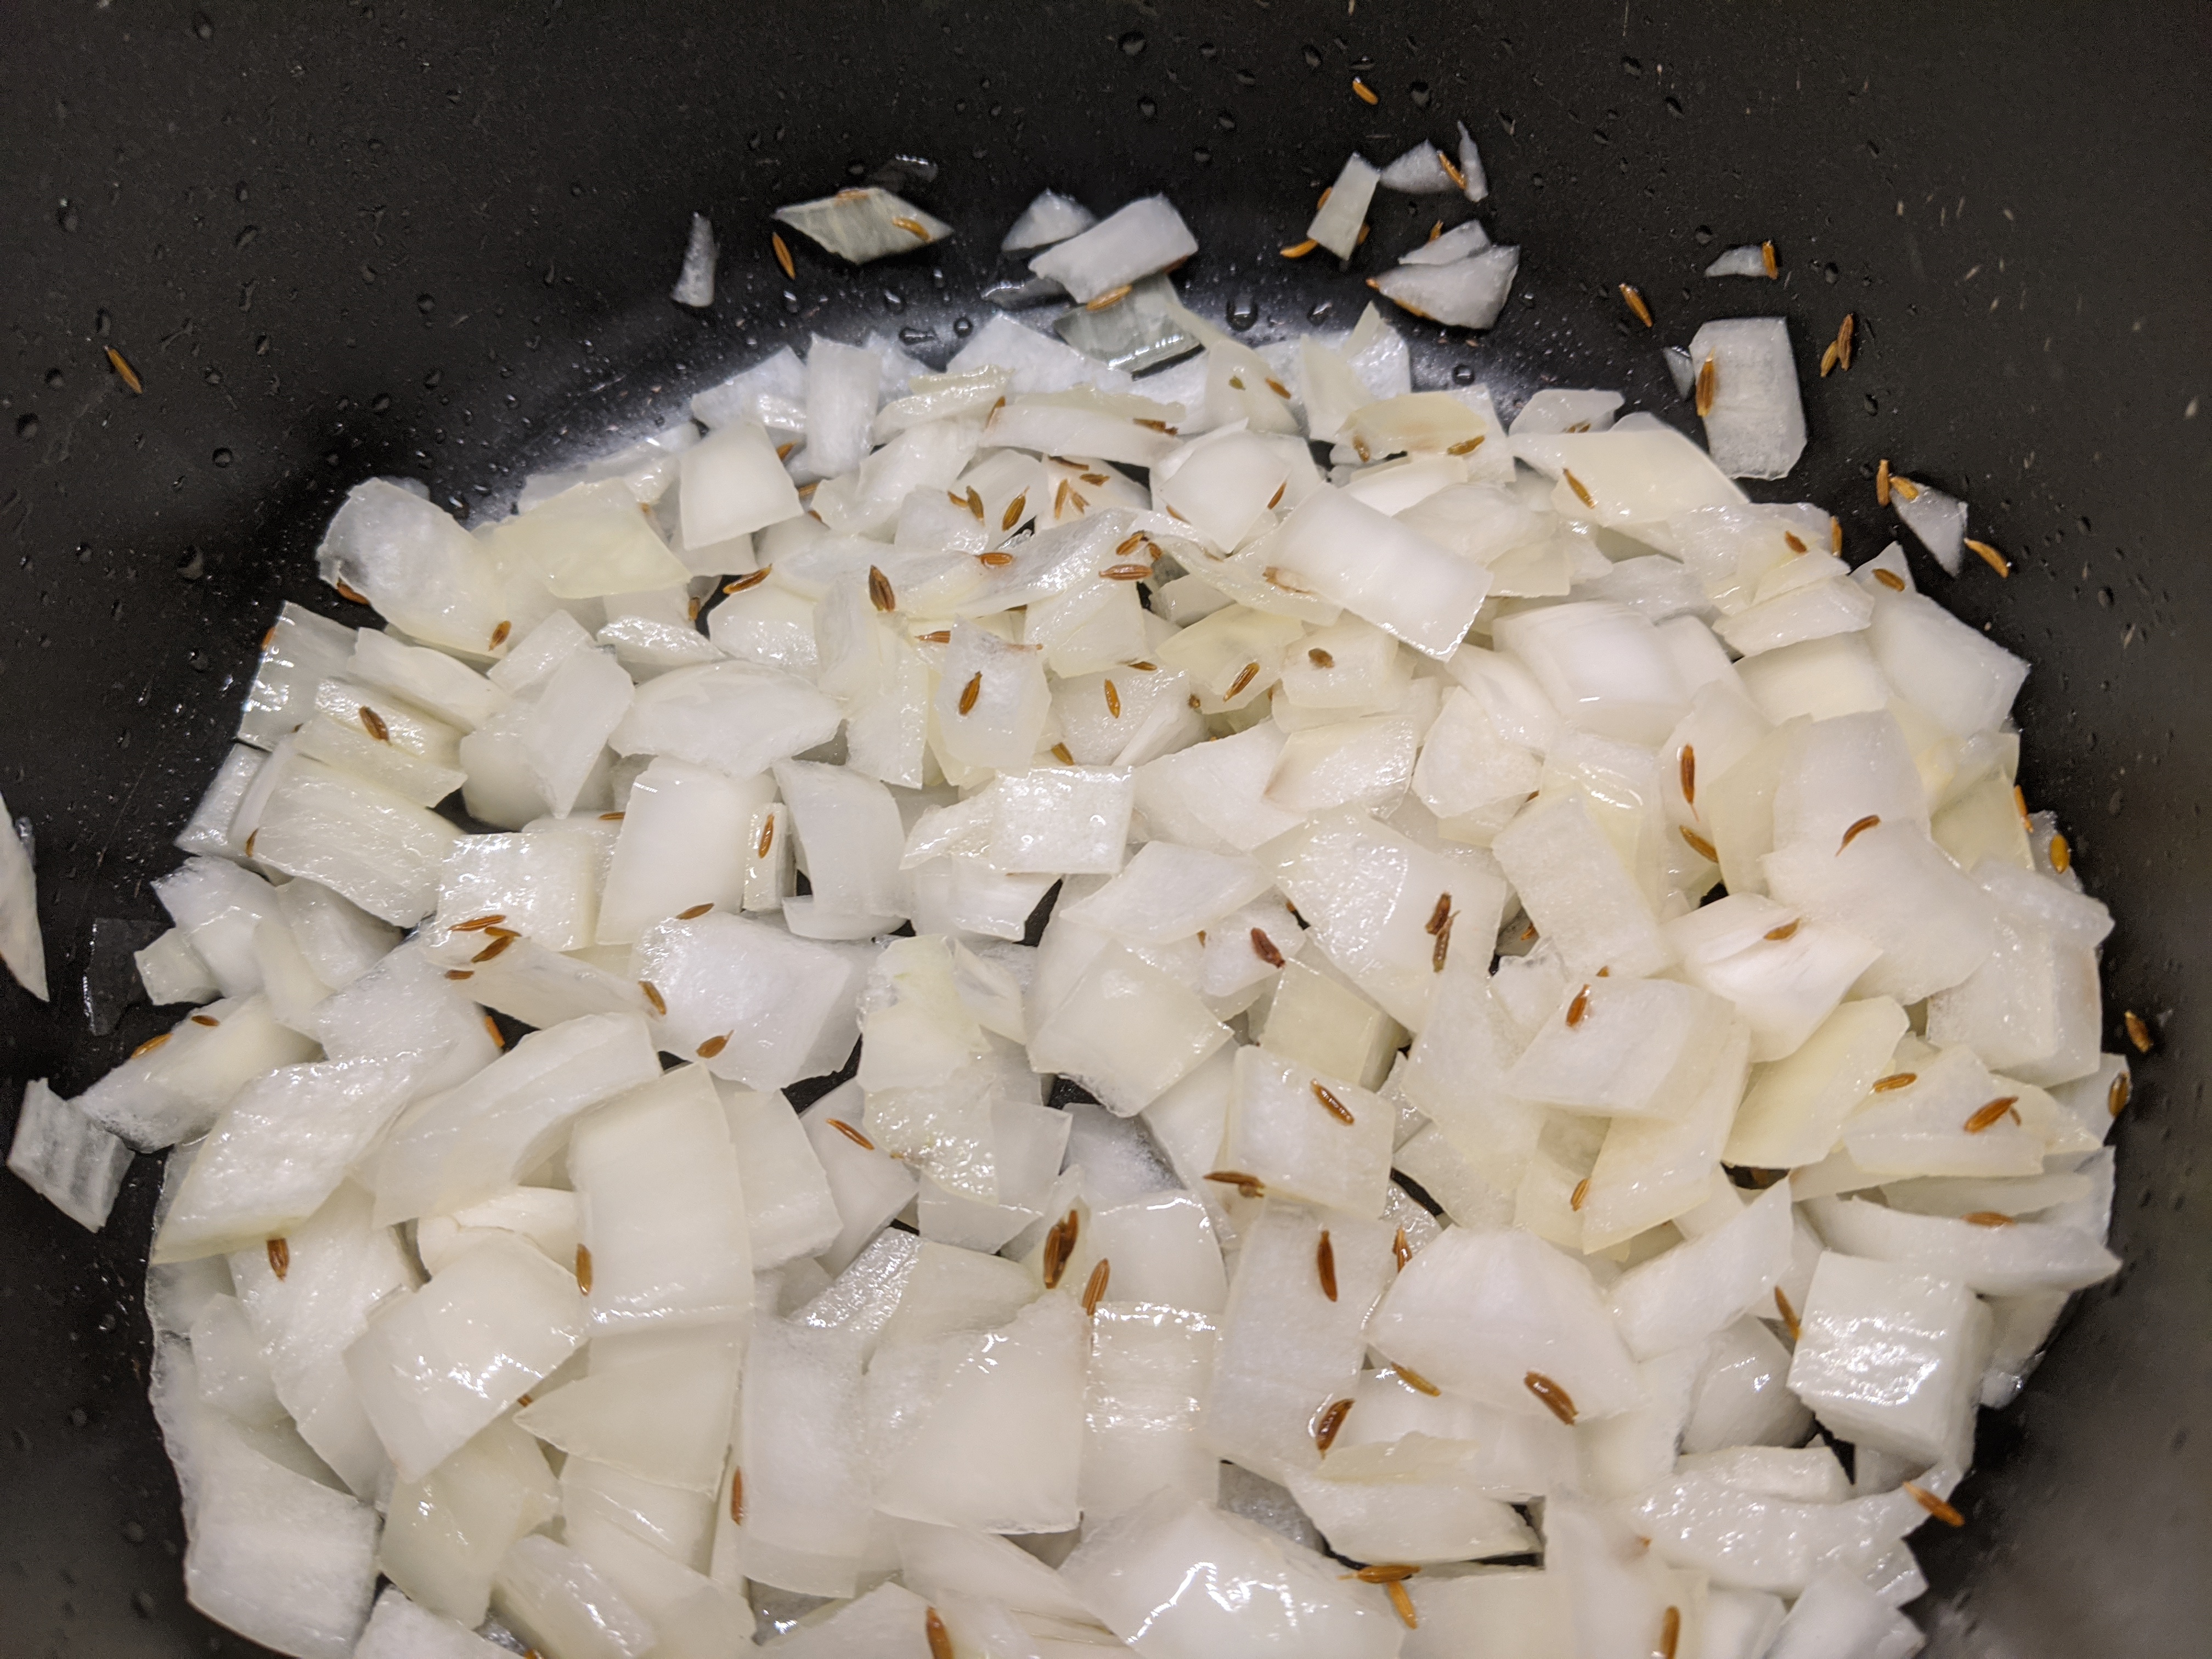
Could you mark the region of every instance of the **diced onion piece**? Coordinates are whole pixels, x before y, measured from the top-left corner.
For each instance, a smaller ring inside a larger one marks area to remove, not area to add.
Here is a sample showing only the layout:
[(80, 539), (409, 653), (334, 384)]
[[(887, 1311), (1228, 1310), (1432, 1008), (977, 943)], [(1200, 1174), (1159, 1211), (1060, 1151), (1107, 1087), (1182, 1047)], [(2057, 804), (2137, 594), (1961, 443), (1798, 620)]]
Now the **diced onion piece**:
[(1371, 280), (1373, 287), (1400, 307), (1421, 319), (1449, 326), (1486, 331), (1494, 325), (1510, 295), (1520, 258), (1517, 246), (1493, 246), (1446, 264), (1403, 264)]
[(1715, 465), (1733, 477), (1779, 478), (1790, 472), (1804, 449), (1806, 431), (1797, 376), (1785, 320), (1778, 317), (1715, 320), (1702, 326), (1690, 344), (1690, 356), (1703, 376), (1710, 362), (1713, 391), (1704, 416), (1708, 447)]
[(675, 302), (697, 310), (710, 307), (714, 301), (715, 266), (719, 251), (710, 222), (704, 215), (692, 214), (688, 240), (679, 273), (670, 295)]
[(1152, 196), (1131, 202), (1098, 223), (1030, 259), (1029, 267), (1038, 275), (1058, 280), (1078, 303), (1086, 304), (1113, 289), (1174, 266), (1197, 251), (1198, 243), (1165, 196)]
[(1358, 243), (1370, 202), (1382, 174), (1357, 153), (1348, 157), (1306, 230), (1306, 237), (1341, 258), (1349, 258)]
[(779, 207), (773, 216), (852, 264), (860, 264), (935, 243), (953, 235), (953, 227), (887, 190), (871, 187), (839, 191), (836, 196)]

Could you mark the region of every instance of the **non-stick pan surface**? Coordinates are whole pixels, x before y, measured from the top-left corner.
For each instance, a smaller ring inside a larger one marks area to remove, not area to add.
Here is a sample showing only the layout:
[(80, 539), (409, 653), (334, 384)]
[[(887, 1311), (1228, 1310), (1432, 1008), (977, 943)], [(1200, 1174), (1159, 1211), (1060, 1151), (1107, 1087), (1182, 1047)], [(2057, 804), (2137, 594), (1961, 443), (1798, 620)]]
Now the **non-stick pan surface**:
[[(1984, 1418), (1965, 1532), (1922, 1531), (1934, 1652), (2025, 1659), (2203, 1653), (2212, 1622), (2212, 1134), (2199, 1079), (2212, 1032), (2204, 797), (2212, 782), (2212, 563), (2204, 547), (2212, 152), (2203, 5), (1854, 4), (1025, 0), (1009, 4), (402, 3), (15, 0), (0, 69), (0, 792), (36, 826), (54, 1006), (0, 987), (0, 1133), (29, 1076), (76, 1092), (162, 1022), (116, 1000), (160, 914), (147, 886), (228, 739), (259, 634), (283, 598), (362, 622), (312, 577), (311, 550), (343, 489), (374, 473), (416, 476), (458, 511), (495, 508), (528, 469), (672, 414), (700, 384), (807, 333), (910, 329), (919, 356), (941, 362), (995, 271), (997, 234), (1048, 184), (1101, 206), (1164, 187), (1204, 244), (1182, 280), (1200, 309), (1271, 331), (1356, 317), (1365, 274), (1427, 228), (1429, 205), (1382, 198), (1372, 243), (1347, 274), (1275, 258), (1351, 148), (1380, 161), (1465, 118), (1489, 161), (1494, 230), (1524, 250), (1516, 299), (1479, 346), (1413, 331), (1425, 374), (1468, 367), (1512, 406), (1541, 384), (1607, 386), (1687, 427), (1656, 352), (1713, 314), (1786, 313), (1798, 348), (1814, 447), (1776, 496), (1832, 504), (1859, 558), (1894, 533), (1869, 483), (1881, 456), (1968, 498), (1978, 532), (2013, 552), (2014, 575), (1920, 574), (1946, 603), (2036, 664), (2020, 704), (2028, 797), (2060, 812), (2087, 879), (2120, 918), (2105, 960), (2111, 1009), (2140, 1009), (2158, 1037), (2119, 1132), (2118, 1279), (2087, 1294), (2020, 1404)], [(146, 1406), (140, 1279), (156, 1163), (143, 1159), (99, 1238), (0, 1178), (0, 1656), (169, 1656), (249, 1650), (185, 1606), (175, 1487)], [(807, 250), (788, 285), (767, 257), (769, 208), (858, 180), (903, 153), (936, 164), (914, 195), (962, 228), (937, 257), (840, 270)], [(702, 316), (665, 299), (693, 210), (722, 234), (721, 297)], [(1783, 282), (1705, 282), (1698, 272), (1719, 247), (1772, 238)], [(1820, 381), (1817, 350), (1848, 309), (1862, 319), (1856, 367)], [(1638, 283), (1661, 321), (1646, 335), (1613, 295)], [(137, 396), (106, 365), (112, 345), (143, 376)]]

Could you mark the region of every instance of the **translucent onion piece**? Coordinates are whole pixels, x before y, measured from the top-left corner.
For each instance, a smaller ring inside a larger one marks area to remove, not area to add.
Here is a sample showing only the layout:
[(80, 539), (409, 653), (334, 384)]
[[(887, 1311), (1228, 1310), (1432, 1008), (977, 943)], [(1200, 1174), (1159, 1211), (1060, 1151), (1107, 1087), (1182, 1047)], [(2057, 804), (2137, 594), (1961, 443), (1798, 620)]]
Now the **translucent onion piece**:
[(1498, 245), (1444, 265), (1402, 264), (1372, 280), (1372, 287), (1415, 317), (1447, 325), (1486, 331), (1495, 323), (1507, 300), (1518, 264), (1519, 248)]
[(810, 238), (831, 252), (856, 265), (944, 240), (954, 234), (952, 227), (887, 190), (869, 187), (840, 191), (835, 196), (777, 208), (773, 217)]
[(670, 295), (675, 302), (697, 310), (712, 307), (714, 291), (714, 268), (720, 252), (709, 222), (704, 215), (692, 214), (688, 240), (679, 273)]

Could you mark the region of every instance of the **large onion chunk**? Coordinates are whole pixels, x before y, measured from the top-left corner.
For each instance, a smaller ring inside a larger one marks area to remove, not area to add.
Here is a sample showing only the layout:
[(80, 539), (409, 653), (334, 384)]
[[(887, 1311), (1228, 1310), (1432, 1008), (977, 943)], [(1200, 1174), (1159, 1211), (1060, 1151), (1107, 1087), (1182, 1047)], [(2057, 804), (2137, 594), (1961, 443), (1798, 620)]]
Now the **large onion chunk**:
[[(390, 624), (362, 630), (288, 605), (270, 629), (237, 733), (154, 889), (174, 926), (135, 957), (166, 1030), (72, 1099), (28, 1088), (9, 1167), (86, 1227), (105, 1222), (134, 1151), (168, 1151), (148, 1282), (156, 1410), (181, 1475), (194, 1604), (288, 1655), (468, 1655), (521, 1642), (558, 1659), (723, 1656), (757, 1612), (794, 1656), (1132, 1651), (1151, 1656), (1909, 1652), (1912, 1533), (1965, 1478), (1976, 1410), (2013, 1398), (2072, 1291), (2111, 1277), (2112, 1127), (2132, 1080), (2100, 1045), (2105, 908), (2082, 893), (2054, 821), (2016, 797), (2023, 660), (1917, 588), (1901, 546), (1850, 568), (1820, 504), (1751, 502), (1735, 480), (1790, 474), (1806, 436), (1785, 319), (1711, 322), (1669, 365), (1705, 417), (1705, 446), (1601, 386), (1539, 390), (1504, 427), (1491, 387), (1434, 386), (1376, 306), (1343, 334), (1230, 337), (1182, 305), (1173, 273), (1198, 242), (1166, 198), (1141, 197), (1104, 220), (1047, 191), (1004, 238), (1031, 266), (1018, 301), (1073, 301), (1050, 327), (994, 314), (936, 371), (885, 334), (781, 349), (696, 393), (681, 418), (526, 481), (511, 514), (470, 531), (406, 482), (356, 483), (324, 535), (322, 574)], [(1459, 328), (1500, 319), (1520, 257), (1471, 219), (1410, 251), (1374, 285), (1409, 315)], [(1455, 148), (1346, 162), (1306, 237), (1355, 258), (1375, 191), (1488, 192), (1467, 129)], [(777, 215), (854, 264), (940, 240), (951, 228), (874, 187)], [(45, 994), (27, 846), (0, 829), (0, 956)], [(1955, 575), (1965, 505), (1893, 476), (1897, 513)], [(678, 301), (709, 303), (713, 239), (702, 219)]]

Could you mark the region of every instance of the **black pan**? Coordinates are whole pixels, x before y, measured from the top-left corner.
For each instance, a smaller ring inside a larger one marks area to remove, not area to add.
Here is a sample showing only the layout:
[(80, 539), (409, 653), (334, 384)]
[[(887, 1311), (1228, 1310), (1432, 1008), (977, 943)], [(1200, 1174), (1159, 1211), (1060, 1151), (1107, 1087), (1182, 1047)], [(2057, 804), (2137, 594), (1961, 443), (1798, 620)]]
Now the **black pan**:
[[(2212, 149), (2203, 5), (1608, 3), (1033, 0), (1011, 4), (399, 3), (15, 0), (0, 68), (0, 283), (8, 327), (0, 404), (0, 792), (35, 823), (55, 1006), (0, 988), (0, 1126), (28, 1076), (76, 1092), (162, 1022), (115, 999), (160, 913), (146, 887), (227, 742), (258, 635), (283, 598), (363, 621), (313, 580), (311, 550), (342, 490), (372, 473), (416, 475), (459, 511), (495, 507), (524, 471), (680, 409), (682, 395), (787, 339), (905, 326), (938, 358), (994, 272), (1000, 230), (1048, 183), (1106, 208), (1146, 188), (1170, 190), (1205, 245), (1182, 279), (1209, 315), (1252, 307), (1255, 334), (1355, 315), (1377, 261), (1426, 230), (1425, 210), (1384, 198), (1374, 242), (1344, 275), (1275, 257), (1352, 146), (1380, 160), (1465, 118), (1489, 161), (1494, 230), (1525, 252), (1508, 316), (1478, 347), (1415, 333), (1425, 374), (1469, 366), (1513, 405), (1539, 384), (1606, 385), (1687, 426), (1656, 353), (1709, 315), (1779, 312), (1793, 319), (1814, 442), (1778, 495), (1832, 504), (1859, 558), (1893, 533), (1868, 482), (1881, 456), (1969, 498), (1978, 532), (2013, 552), (2014, 576), (1921, 574), (1941, 599), (2036, 663), (2020, 706), (2029, 799), (2060, 812), (2087, 878), (2120, 917), (2105, 961), (2110, 1006), (2141, 1010), (2158, 1038), (2119, 1133), (2118, 1279), (2085, 1295), (2021, 1403), (1984, 1417), (1964, 1533), (1922, 1532), (1933, 1652), (2025, 1659), (2203, 1653), (2212, 1622), (2212, 1137), (2195, 1061), (2212, 1040), (2204, 794), (2212, 780), (2212, 565), (2205, 559)], [(156, 1165), (144, 1159), (97, 1239), (0, 1178), (0, 1656), (175, 1656), (249, 1650), (185, 1607), (175, 1489), (146, 1406), (140, 1277)], [(846, 271), (806, 251), (789, 286), (767, 257), (769, 209), (857, 180), (903, 152), (937, 165), (915, 197), (963, 229), (937, 257)], [(703, 317), (666, 301), (691, 210), (708, 212), (726, 241), (720, 299)], [(1702, 281), (1719, 246), (1771, 237), (1782, 283)], [(1862, 319), (1857, 366), (1822, 382), (1816, 353), (1847, 309)], [(1618, 282), (1640, 284), (1661, 324), (1647, 335), (1613, 297)], [(104, 362), (112, 345), (144, 379), (135, 396)]]

